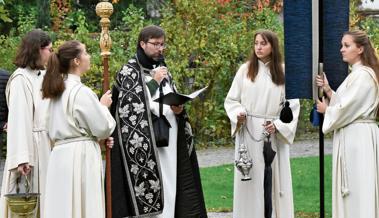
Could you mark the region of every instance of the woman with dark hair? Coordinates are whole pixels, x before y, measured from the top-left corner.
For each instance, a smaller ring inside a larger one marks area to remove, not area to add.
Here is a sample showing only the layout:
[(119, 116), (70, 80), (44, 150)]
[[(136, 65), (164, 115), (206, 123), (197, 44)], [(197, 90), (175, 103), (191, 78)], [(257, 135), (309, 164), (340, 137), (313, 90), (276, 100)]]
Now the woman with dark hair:
[(81, 76), (90, 69), (90, 56), (86, 51), (85, 45), (77, 41), (67, 41), (59, 47), (58, 52), (53, 54), (49, 60), (46, 73), (42, 86), (43, 97), (51, 99), (49, 110), (49, 117), (47, 123), (49, 135), (53, 143), (53, 149), (49, 161), (46, 182), (46, 203), (44, 213), (45, 217), (58, 218), (105, 218), (104, 187), (101, 150), (97, 140), (108, 138), (107, 146), (113, 146), (113, 138), (109, 138), (115, 127), (115, 122), (108, 109), (112, 102), (111, 95), (109, 90), (101, 97), (100, 102), (94, 92), (89, 88), (81, 83)]
[[(285, 102), (285, 90), (284, 86), (285, 80), (282, 59), (279, 49), (279, 40), (275, 33), (267, 30), (257, 31), (254, 37), (254, 46), (251, 56), (248, 61), (241, 66), (236, 74), (226, 98), (224, 106), (232, 125), (232, 134), (236, 136), (236, 145), (235, 154), (237, 162), (252, 160), (252, 167), (245, 177), (235, 167), (234, 174), (234, 194), (233, 217), (244, 218), (258, 217), (263, 218), (279, 217), (294, 218), (291, 174), (289, 156), (289, 146), (294, 140), (300, 106), (298, 100), (289, 101), (293, 114), (293, 120), (281, 120), (279, 115)], [(274, 156), (272, 163), (265, 165), (264, 147), (271, 149)], [(264, 170), (272, 166), (272, 175), (266, 174)]]
[(41, 88), (42, 81), (45, 73), (44, 69), (50, 55), (52, 48), (51, 38), (43, 30), (36, 29), (26, 34), (22, 41), (17, 53), (14, 63), (19, 68), (10, 76), (6, 89), (6, 97), (9, 110), (7, 129), (7, 153), (1, 192), (0, 205), (0, 217), (6, 218), (11, 216), (7, 203), (4, 197), (5, 194), (16, 192), (16, 184), (20, 174), (26, 176), (31, 183), (32, 191), (41, 193), (39, 209), (43, 211), (44, 201), (44, 193), (46, 171), (51, 148), (50, 143), (45, 126), (45, 118), (47, 109), (48, 101), (42, 99)]
[(334, 132), (333, 141), (333, 178), (332, 182), (333, 214), (333, 218), (354, 218), (358, 217), (371, 218), (378, 218), (379, 212), (379, 132), (376, 120), (378, 115), (379, 93), (379, 62), (375, 50), (365, 32), (356, 30), (344, 33), (341, 42), (341, 52), (343, 61), (351, 65), (351, 72), (335, 92), (330, 87), (326, 77), (317, 76), (316, 81), (317, 85), (322, 88), (328, 98), (317, 102), (317, 111), (324, 114), (324, 122), (322, 127), (323, 133)]

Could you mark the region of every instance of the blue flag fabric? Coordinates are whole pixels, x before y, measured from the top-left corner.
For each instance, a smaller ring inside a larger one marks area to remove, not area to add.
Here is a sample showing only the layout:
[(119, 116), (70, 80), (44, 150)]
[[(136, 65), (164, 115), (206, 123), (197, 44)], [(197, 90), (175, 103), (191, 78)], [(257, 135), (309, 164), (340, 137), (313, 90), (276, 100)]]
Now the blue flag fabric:
[[(285, 61), (286, 83), (286, 99), (301, 98), (312, 99), (312, 86), (313, 82), (312, 69), (312, 1), (308, 0), (284, 0), (284, 7)], [(319, 61), (323, 63), (323, 68), (326, 75), (333, 90), (337, 89), (347, 75), (347, 64), (343, 62), (340, 54), (341, 40), (343, 33), (348, 30), (349, 24), (349, 0), (324, 0), (320, 5), (319, 12), (320, 20), (319, 27), (320, 31), (319, 38)]]
[(284, 0), (284, 32), (285, 38), (284, 42), (285, 52), (285, 66), (286, 88), (286, 99), (301, 98), (312, 98), (312, 1), (308, 0)]
[(348, 67), (346, 63), (342, 61), (342, 57), (340, 52), (341, 44), (341, 40), (344, 32), (348, 31), (349, 27), (349, 0), (324, 0), (323, 7), (323, 36), (322, 36), (324, 72), (325, 72), (329, 81), (330, 85), (333, 90), (336, 90), (346, 77), (348, 72)]

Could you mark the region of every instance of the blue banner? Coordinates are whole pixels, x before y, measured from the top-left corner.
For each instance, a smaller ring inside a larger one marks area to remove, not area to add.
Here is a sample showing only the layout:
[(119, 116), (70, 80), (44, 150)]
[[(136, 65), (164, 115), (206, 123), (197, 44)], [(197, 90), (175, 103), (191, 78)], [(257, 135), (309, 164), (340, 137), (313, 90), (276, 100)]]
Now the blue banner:
[(342, 57), (340, 52), (341, 46), (341, 40), (344, 32), (348, 31), (349, 27), (349, 0), (323, 0), (323, 33), (322, 40), (323, 50), (322, 54), (323, 54), (324, 71), (326, 74), (332, 89), (336, 90), (346, 77), (348, 72), (348, 65), (342, 61)]
[(286, 89), (286, 99), (301, 98), (312, 98), (312, 0), (284, 0), (284, 29), (285, 65)]
[[(349, 0), (322, 0), (317, 2), (318, 15), (319, 19), (313, 20), (318, 27), (313, 28), (313, 31), (318, 31), (316, 39), (316, 43), (312, 41), (312, 2), (311, 0), (284, 0), (284, 27), (286, 87), (286, 95), (287, 99), (300, 98), (313, 99), (313, 81), (314, 65), (315, 59), (323, 63), (323, 68), (332, 87), (335, 91), (347, 75), (348, 70), (347, 64), (343, 62), (340, 52), (341, 44), (341, 39), (345, 31), (348, 31), (349, 23)], [(312, 43), (318, 44), (318, 50), (312, 49)]]

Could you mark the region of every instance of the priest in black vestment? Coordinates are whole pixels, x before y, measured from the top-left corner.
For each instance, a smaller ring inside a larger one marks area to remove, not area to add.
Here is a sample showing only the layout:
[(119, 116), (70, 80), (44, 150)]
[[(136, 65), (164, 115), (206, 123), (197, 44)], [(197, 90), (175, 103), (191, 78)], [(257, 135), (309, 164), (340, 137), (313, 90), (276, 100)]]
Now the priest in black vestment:
[[(163, 59), (163, 51), (165, 47), (165, 34), (163, 29), (157, 26), (152, 25), (144, 28), (140, 33), (137, 45), (137, 54), (127, 62), (117, 74), (115, 84), (112, 90), (113, 102), (111, 110), (115, 117), (117, 126), (113, 136), (116, 141), (111, 153), (112, 199), (112, 214), (114, 218), (129, 217), (190, 218), (207, 218), (196, 153), (193, 144), (191, 128), (183, 105), (175, 106), (161, 105), (153, 100), (159, 97), (160, 93), (176, 92), (175, 85)], [(167, 127), (168, 131), (168, 143), (155, 142), (157, 138), (154, 133), (153, 124), (158, 117), (168, 121)]]

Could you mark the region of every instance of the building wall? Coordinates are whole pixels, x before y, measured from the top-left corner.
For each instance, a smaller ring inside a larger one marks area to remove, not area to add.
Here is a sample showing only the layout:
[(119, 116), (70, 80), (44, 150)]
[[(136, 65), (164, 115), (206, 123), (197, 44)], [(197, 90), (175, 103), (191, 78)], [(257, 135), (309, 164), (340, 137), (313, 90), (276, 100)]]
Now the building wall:
[(379, 10), (379, 0), (362, 0), (361, 9), (366, 10)]

